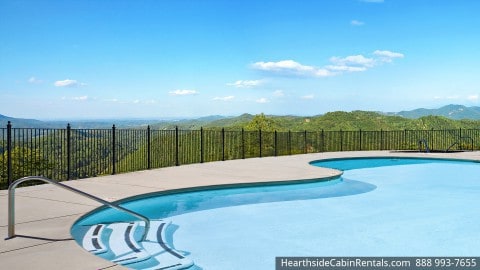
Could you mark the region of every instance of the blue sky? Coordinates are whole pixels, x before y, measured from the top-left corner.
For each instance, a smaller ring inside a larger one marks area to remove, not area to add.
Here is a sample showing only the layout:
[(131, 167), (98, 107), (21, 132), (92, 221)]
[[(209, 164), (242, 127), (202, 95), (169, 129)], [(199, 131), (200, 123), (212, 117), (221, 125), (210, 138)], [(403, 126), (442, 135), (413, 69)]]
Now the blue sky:
[(180, 0), (0, 0), (0, 114), (18, 117), (45, 119), (138, 118), (189, 117), (212, 115), (238, 115), (244, 113), (315, 115), (337, 110), (401, 111), (420, 107), (433, 108), (448, 104), (480, 105), (479, 59), (480, 1), (466, 0), (246, 0), (239, 1)]

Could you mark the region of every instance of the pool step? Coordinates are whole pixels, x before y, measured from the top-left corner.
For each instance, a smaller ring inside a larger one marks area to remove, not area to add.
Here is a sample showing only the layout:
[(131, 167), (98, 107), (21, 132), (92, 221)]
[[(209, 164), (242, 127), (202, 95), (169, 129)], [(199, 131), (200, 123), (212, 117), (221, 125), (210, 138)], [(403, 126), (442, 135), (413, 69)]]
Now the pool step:
[(103, 243), (101, 239), (101, 236), (106, 225), (102, 224), (98, 224), (90, 227), (85, 236), (82, 244), (84, 248), (85, 249), (90, 252), (94, 254), (99, 254), (107, 252), (107, 248), (106, 247)]
[(117, 223), (111, 224), (107, 227), (112, 230), (109, 240), (109, 245), (110, 249), (115, 255), (115, 259), (112, 260), (113, 262), (121, 264), (128, 264), (145, 260), (150, 258), (150, 255), (146, 251), (142, 249), (134, 238), (134, 233), (139, 223), (130, 222), (132, 223)]
[(170, 225), (170, 221), (156, 220), (152, 220), (145, 240), (141, 242), (141, 236), (144, 229), (144, 223), (139, 221), (131, 222), (93, 225), (88, 228), (83, 238), (82, 244), (83, 248), (95, 255), (102, 257), (116, 263), (136, 269), (137, 264), (142, 264), (141, 269), (161, 269), (176, 270), (188, 268), (193, 265), (193, 261), (182, 254), (170, 246), (166, 240), (167, 229)]
[(147, 235), (146, 240), (142, 242), (142, 245), (148, 253), (152, 255), (156, 261), (161, 262), (161, 269), (157, 266), (151, 268), (147, 268), (147, 270), (162, 269), (167, 269), (171, 270), (184, 269), (193, 265), (193, 261), (180, 253), (168, 245), (165, 240), (166, 238), (166, 229), (170, 224), (170, 222), (160, 221), (151, 221), (151, 227)]

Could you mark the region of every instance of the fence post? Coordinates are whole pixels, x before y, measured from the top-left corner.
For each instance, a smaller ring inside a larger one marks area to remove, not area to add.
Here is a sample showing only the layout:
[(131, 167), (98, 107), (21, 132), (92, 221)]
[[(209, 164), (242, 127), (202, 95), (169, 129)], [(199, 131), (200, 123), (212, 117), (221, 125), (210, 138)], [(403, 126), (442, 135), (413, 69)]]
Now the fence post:
[(431, 141), (430, 145), (428, 146), (430, 146), (430, 150), (436, 149), (434, 148), (437, 146), (435, 140), (435, 136), (436, 138), (435, 133), (436, 133), (434, 129), (432, 127), (432, 131), (430, 131), (430, 135), (428, 139), (429, 143)]
[(260, 128), (259, 130), (259, 156), (261, 159), (262, 155), (262, 132)]
[(289, 130), (288, 133), (288, 147), (289, 155), (292, 155), (292, 151), (291, 138), (291, 130)]
[(381, 149), (379, 150), (384, 150), (384, 138), (383, 129), (381, 129), (380, 132), (380, 145), (381, 143), (380, 147)]
[(67, 180), (71, 180), (71, 127), (69, 123), (67, 125), (67, 139), (66, 137), (67, 143)]
[(343, 151), (343, 132), (340, 128), (340, 151)]
[(177, 125), (175, 128), (175, 150), (176, 162), (176, 166), (178, 166), (180, 165), (179, 160), (179, 130)]
[(245, 159), (245, 147), (244, 132), (244, 128), (242, 128), (241, 132), (242, 148), (242, 159)]
[(274, 156), (277, 156), (278, 155), (277, 148), (277, 132), (275, 129), (274, 134)]
[(150, 169), (151, 169), (151, 129), (149, 124), (147, 127), (147, 168)]
[(200, 130), (200, 155), (201, 155), (200, 159), (200, 163), (204, 163), (204, 153), (203, 136), (203, 127), (201, 127)]
[(223, 127), (222, 130), (222, 161), (225, 161), (225, 131)]
[(307, 132), (305, 129), (304, 134), (304, 153), (306, 154), (308, 153), (307, 146)]
[(8, 121), (7, 126), (7, 175), (8, 187), (13, 182), (12, 175), (13, 177), (12, 168), (12, 126), (10, 121)]
[(325, 140), (324, 129), (322, 129), (321, 132), (321, 152), (325, 152)]
[(459, 132), (459, 142), (458, 146), (459, 144), (459, 149), (462, 150), (463, 150), (462, 143), (461, 145), (462, 134), (462, 130), (460, 127)]
[(116, 128), (114, 124), (112, 127), (112, 175), (115, 175), (116, 173)]
[(362, 151), (362, 131), (360, 128), (359, 133), (359, 151)]

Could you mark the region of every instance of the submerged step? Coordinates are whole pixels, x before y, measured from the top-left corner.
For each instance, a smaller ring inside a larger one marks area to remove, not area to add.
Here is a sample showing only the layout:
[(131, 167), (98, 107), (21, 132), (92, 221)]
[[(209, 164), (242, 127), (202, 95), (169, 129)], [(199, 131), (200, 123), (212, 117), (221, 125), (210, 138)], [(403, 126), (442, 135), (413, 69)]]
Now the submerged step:
[(171, 247), (166, 243), (166, 228), (170, 225), (171, 221), (151, 221), (151, 226), (146, 238), (146, 241), (142, 241), (142, 245), (145, 249), (158, 263), (156, 267), (147, 268), (147, 270), (162, 269), (167, 269), (171, 270), (184, 269), (189, 267), (193, 265), (193, 261), (189, 258), (186, 257)]
[(150, 258), (150, 256), (137, 242), (134, 237), (135, 231), (138, 225), (135, 221), (130, 223), (117, 223), (111, 224), (107, 227), (112, 230), (109, 241), (109, 247), (111, 251), (115, 254), (115, 259), (111, 261), (124, 265), (145, 260)]
[(94, 254), (99, 254), (107, 252), (107, 249), (105, 245), (102, 241), (101, 238), (105, 225), (103, 224), (98, 224), (94, 226), (91, 226), (90, 228), (85, 235), (83, 239), (82, 244), (83, 248), (90, 252)]
[(141, 241), (141, 235), (139, 232), (144, 229), (144, 223), (140, 221), (132, 222), (105, 224), (98, 224), (89, 227), (83, 238), (82, 243), (83, 248), (94, 254), (119, 264), (124, 265), (138, 269), (146, 269), (139, 266), (142, 265), (148, 265), (146, 270), (158, 270), (162, 269), (175, 270), (185, 269), (190, 267), (194, 264), (192, 260), (186, 257), (180, 252), (176, 250), (166, 241), (167, 237), (167, 228), (171, 225), (171, 221), (156, 220), (152, 220), (150, 224), (150, 228), (144, 241)]

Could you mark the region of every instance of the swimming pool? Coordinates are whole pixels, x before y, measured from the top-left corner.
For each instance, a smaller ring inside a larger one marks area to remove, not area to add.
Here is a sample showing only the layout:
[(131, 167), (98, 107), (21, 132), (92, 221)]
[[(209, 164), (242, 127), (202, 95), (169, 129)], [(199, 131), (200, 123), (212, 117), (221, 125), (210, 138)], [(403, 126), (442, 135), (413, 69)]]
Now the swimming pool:
[(88, 214), (72, 227), (72, 234), (79, 244), (97, 255), (135, 269), (156, 269), (167, 266), (172, 269), (274, 269), (275, 256), (477, 256), (480, 249), (480, 236), (476, 233), (480, 222), (479, 212), (480, 208), (480, 166), (475, 162), (429, 159), (382, 158), (361, 158), (318, 161), (310, 164), (345, 170), (342, 177), (326, 181), (287, 185), (247, 187), (163, 195), (153, 194), (122, 201), (122, 206), (139, 212), (154, 220), (146, 242), (139, 242), (144, 224), (112, 209), (104, 209)]

